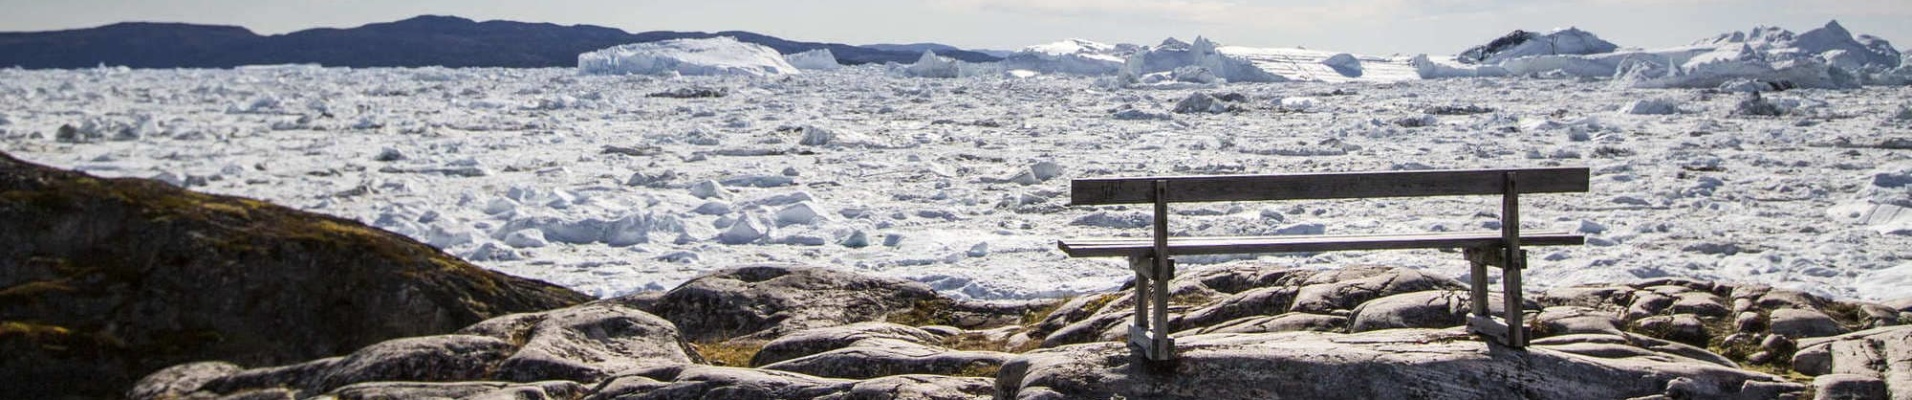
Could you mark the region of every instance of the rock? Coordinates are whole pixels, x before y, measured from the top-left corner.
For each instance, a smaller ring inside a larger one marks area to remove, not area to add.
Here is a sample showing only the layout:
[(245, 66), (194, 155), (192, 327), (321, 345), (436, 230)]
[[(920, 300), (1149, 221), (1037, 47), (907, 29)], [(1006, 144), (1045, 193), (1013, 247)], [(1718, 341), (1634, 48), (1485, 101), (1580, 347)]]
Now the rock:
[(369, 382), (341, 387), (327, 394), (342, 400), (353, 400), (427, 398), (450, 398), (463, 399), (498, 390), (507, 387), (508, 383), (500, 382)]
[(0, 244), (0, 288), (44, 286), (82, 288), (23, 293), (0, 305), (11, 332), (27, 328), (33, 335), (0, 335), (0, 382), (37, 382), (33, 385), (0, 385), (0, 397), (21, 398), (125, 396), (136, 379), (168, 366), (203, 360), (222, 360), (240, 365), (276, 365), (335, 355), (392, 338), (446, 333), (497, 315), (555, 308), (589, 300), (588, 296), (542, 282), (508, 276), (477, 267), (413, 239), (345, 219), (299, 211), (251, 199), (195, 193), (143, 179), (106, 179), (34, 165), (0, 154)]
[(894, 375), (916, 374), (956, 375), (970, 370), (993, 370), (1012, 358), (1013, 354), (991, 351), (959, 351), (902, 340), (890, 339), (870, 339), (859, 341), (848, 347), (764, 365), (763, 369), (789, 371), (827, 377), (863, 379)]
[(460, 331), (524, 343), (517, 351), (498, 365), (490, 378), (518, 382), (557, 380), (594, 382), (621, 371), (657, 364), (678, 364), (696, 361), (692, 351), (669, 321), (612, 300), (598, 302), (536, 314), (527, 314), (521, 319), (497, 318)]
[[(227, 395), (274, 388), (289, 388), (301, 397), (330, 392), (343, 398), (402, 398), (429, 396), (471, 395), (502, 390), (498, 396), (560, 393), (562, 398), (575, 398), (584, 391), (576, 382), (597, 382), (621, 372), (658, 366), (700, 362), (669, 322), (625, 304), (642, 300), (615, 299), (545, 312), (507, 315), (469, 326), (455, 334), (396, 339), (366, 347), (343, 357), (321, 359), (286, 366), (230, 371), (217, 365), (189, 364), (159, 372), (142, 381), (133, 393), (189, 395)], [(509, 387), (489, 381), (548, 382), (527, 387)], [(463, 382), (432, 385), (382, 384), (395, 381), (416, 382)]]
[(1783, 308), (1774, 310), (1770, 314), (1770, 333), (1777, 335), (1781, 335), (1793, 338), (1802, 338), (1832, 336), (1848, 332), (1836, 322), (1822, 312), (1804, 309)]
[(1286, 313), (1275, 316), (1257, 316), (1240, 318), (1200, 328), (1193, 331), (1186, 331), (1173, 335), (1177, 337), (1186, 335), (1216, 333), (1264, 333), (1306, 331), (1339, 332), (1345, 329), (1348, 324), (1348, 318), (1341, 316), (1300, 313)]
[(1354, 267), (1320, 272), (1309, 277), (1297, 293), (1292, 311), (1326, 314), (1334, 310), (1348, 310), (1368, 300), (1406, 292), (1446, 289), (1463, 290), (1466, 286), (1451, 278), (1433, 275), (1415, 269), (1375, 267)]
[[(1026, 353), (1003, 366), (997, 380), (997, 398), (1271, 398), (1344, 399), (1406, 398), (1502, 398), (1513, 392), (1530, 398), (1629, 398), (1666, 394), (1680, 390), (1705, 390), (1700, 398), (1772, 398), (1783, 392), (1803, 392), (1804, 385), (1785, 383), (1781, 378), (1673, 356), (1604, 358), (1570, 354), (1537, 344), (1522, 352), (1489, 345), (1456, 329), (1398, 329), (1349, 334), (1306, 332), (1251, 334), (1206, 334), (1178, 338), (1178, 361), (1170, 365), (1139, 364), (1123, 343), (1081, 344)], [(1708, 384), (1695, 387), (1672, 383), (1680, 377)]]
[[(1431, 290), (1398, 294), (1367, 301), (1356, 307), (1351, 314), (1349, 332), (1361, 332), (1384, 329), (1415, 328), (1441, 328), (1465, 325), (1471, 308), (1469, 291), (1441, 290)], [(1492, 315), (1505, 315), (1505, 301), (1494, 295), (1490, 295), (1489, 306)]]
[(1610, 313), (1593, 308), (1576, 306), (1554, 306), (1543, 309), (1541, 313), (1533, 318), (1538, 326), (1535, 330), (1534, 337), (1546, 337), (1559, 335), (1592, 334), (1620, 335), (1624, 332), (1620, 328), (1624, 323)]
[(1832, 337), (1804, 339), (1798, 342), (1798, 350), (1792, 358), (1792, 367), (1794, 371), (1811, 376), (1831, 374), (1849, 374), (1876, 378), (1884, 381), (1889, 396), (1885, 398), (1899, 399), (1912, 398), (1912, 364), (1902, 361), (1912, 359), (1912, 326), (1893, 326), (1862, 331)]
[(1768, 325), (1764, 317), (1756, 312), (1747, 311), (1739, 313), (1735, 319), (1735, 327), (1738, 332), (1743, 332), (1748, 333), (1764, 331)]
[(139, 380), (125, 396), (131, 400), (154, 400), (180, 398), (197, 391), (207, 383), (213, 380), (240, 372), (243, 368), (227, 362), (208, 361), (188, 363), (168, 367), (155, 372)]
[(781, 371), (694, 365), (681, 365), (647, 369), (610, 379), (585, 399), (803, 399), (814, 398), (840, 391), (853, 381), (823, 378)]
[(1813, 399), (1820, 400), (1881, 400), (1888, 399), (1887, 383), (1873, 376), (1852, 374), (1828, 374), (1814, 377), (1812, 384), (1815, 390)]
[(880, 339), (922, 344), (930, 344), (940, 342), (942, 337), (919, 328), (884, 322), (865, 322), (848, 325), (804, 330), (780, 337), (767, 343), (753, 357), (749, 365), (759, 366), (849, 347), (861, 341)]
[(470, 335), (442, 335), (389, 340), (361, 349), (343, 357), (323, 359), (281, 367), (249, 370), (210, 381), (203, 389), (212, 393), (225, 394), (275, 387), (289, 387), (304, 393), (324, 393), (340, 387), (363, 382), (405, 381), (448, 382), (483, 380), (487, 372), (511, 354), (514, 349), (512, 344), (495, 338)]
[(1667, 308), (1670, 312), (1678, 314), (1692, 314), (1704, 317), (1725, 317), (1731, 314), (1731, 310), (1722, 304), (1723, 299), (1710, 293), (1702, 292), (1689, 292), (1676, 295), (1674, 302)]
[(856, 382), (842, 392), (821, 396), (817, 400), (978, 400), (990, 398), (994, 388), (994, 377), (955, 377), (935, 375), (896, 375)]
[(899, 279), (875, 277), (825, 268), (788, 265), (755, 265), (717, 271), (696, 278), (668, 292), (653, 309), (655, 313), (675, 323), (687, 339), (698, 341), (743, 338), (766, 340), (804, 329), (880, 320), (892, 313), (911, 309), (919, 302), (940, 298), (924, 284)]
[(1634, 322), (1634, 330), (1652, 337), (1663, 339), (1699, 346), (1704, 346), (1710, 338), (1703, 322), (1698, 318), (1689, 314), (1678, 314), (1667, 316), (1655, 316), (1640, 319)]

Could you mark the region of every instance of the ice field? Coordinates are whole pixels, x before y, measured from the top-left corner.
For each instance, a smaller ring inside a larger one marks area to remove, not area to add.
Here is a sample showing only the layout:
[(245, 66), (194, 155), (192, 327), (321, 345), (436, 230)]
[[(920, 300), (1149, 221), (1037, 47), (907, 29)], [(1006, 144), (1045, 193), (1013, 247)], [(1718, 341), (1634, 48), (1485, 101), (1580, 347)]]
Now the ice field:
[[(1766, 93), (1762, 100), (1785, 116), (1735, 115), (1749, 95), (1704, 89), (1630, 89), (1591, 79), (1481, 78), (1376, 82), (1177, 85), (1166, 89), (1115, 88), (1094, 77), (922, 79), (876, 65), (769, 77), (584, 76), (571, 69), (341, 69), (289, 66), (214, 70), (0, 71), (0, 149), (28, 160), (105, 176), (155, 178), (206, 192), (245, 196), (358, 220), (418, 239), (488, 268), (549, 281), (602, 296), (672, 287), (702, 271), (753, 262), (794, 262), (827, 265), (914, 279), (953, 294), (983, 299), (1056, 296), (1117, 286), (1131, 276), (1117, 260), (1067, 259), (1053, 245), (1063, 237), (1148, 234), (1145, 207), (1068, 207), (1067, 180), (1082, 177), (1588, 165), (1594, 171), (1591, 193), (1523, 196), (1524, 229), (1564, 229), (1589, 234), (1587, 247), (1536, 248), (1528, 285), (1541, 287), (1671, 276), (1775, 284), (1846, 298), (1903, 298), (1912, 286), (1912, 111), (1912, 88), (1894, 87)], [(1455, 198), (1229, 203), (1176, 207), (1176, 234), (1233, 235), (1487, 230), (1494, 228), (1497, 198)], [(1457, 254), (1430, 250), (1185, 258), (1184, 269), (1235, 261), (1326, 268), (1350, 265), (1403, 265), (1462, 277), (1467, 267)], [(1193, 93), (1215, 95), (1220, 114), (1172, 112)]]

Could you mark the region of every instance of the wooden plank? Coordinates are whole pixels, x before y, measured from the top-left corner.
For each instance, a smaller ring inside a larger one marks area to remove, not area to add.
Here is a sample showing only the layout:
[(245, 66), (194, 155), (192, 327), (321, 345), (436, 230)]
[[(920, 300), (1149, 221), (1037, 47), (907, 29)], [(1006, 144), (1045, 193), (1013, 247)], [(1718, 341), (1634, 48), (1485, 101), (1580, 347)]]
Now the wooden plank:
[[(1169, 255), (1308, 252), (1434, 248), (1464, 248), (1498, 246), (1503, 240), (1499, 232), (1481, 232), (1477, 233), (1432, 233), (1365, 235), (1309, 235), (1287, 236), (1169, 238)], [(1123, 257), (1153, 254), (1153, 238), (1097, 238), (1093, 239), (1067, 239), (1058, 242), (1058, 247), (1072, 257)], [(1527, 233), (1521, 236), (1523, 245), (1536, 246), (1584, 245), (1584, 236), (1562, 232)]]
[(1560, 168), (1405, 171), (1257, 175), (1236, 175), (1076, 179), (1071, 182), (1071, 205), (1141, 204), (1153, 202), (1153, 187), (1156, 180), (1168, 181), (1168, 201), (1173, 203), (1194, 202), (1280, 200), (1295, 199), (1327, 199), (1502, 194), (1504, 173), (1517, 171), (1521, 180), (1520, 193), (1550, 193), (1585, 192), (1589, 190), (1590, 172), (1585, 166)]

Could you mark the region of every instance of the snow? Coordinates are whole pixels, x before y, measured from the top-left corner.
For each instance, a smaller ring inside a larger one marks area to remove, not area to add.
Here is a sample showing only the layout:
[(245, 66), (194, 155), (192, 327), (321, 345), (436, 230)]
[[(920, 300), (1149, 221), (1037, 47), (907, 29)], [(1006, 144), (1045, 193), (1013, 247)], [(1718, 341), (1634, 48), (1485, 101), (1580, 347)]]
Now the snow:
[(1004, 69), (1027, 71), (1048, 74), (1107, 75), (1120, 72), (1126, 56), (1135, 52), (1138, 48), (1132, 45), (1112, 45), (1081, 39), (1067, 39), (1059, 42), (1030, 46), (1007, 56), (999, 63)]
[(961, 62), (951, 58), (939, 56), (927, 49), (916, 62), (908, 66), (905, 70), (908, 76), (928, 78), (956, 78), (962, 75)]
[(741, 42), (729, 36), (705, 39), (681, 39), (621, 45), (578, 55), (578, 72), (584, 74), (698, 75), (731, 76), (761, 76), (795, 74), (800, 72), (773, 49), (762, 45)]
[[(1912, 259), (1912, 87), (1801, 88), (1775, 92), (1770, 82), (1734, 81), (1694, 89), (1633, 87), (1634, 80), (1666, 78), (1668, 71), (1773, 55), (1744, 39), (1786, 37), (1773, 29), (1742, 35), (1734, 55), (1721, 44), (1597, 54), (1530, 56), (1498, 65), (1166, 41), (1122, 60), (1158, 78), (1156, 84), (1108, 85), (1116, 75), (1004, 77), (1008, 72), (926, 56), (927, 79), (904, 74), (905, 66), (857, 66), (763, 79), (752, 76), (580, 74), (577, 69), (248, 68), (235, 70), (0, 70), (0, 149), (28, 160), (112, 177), (139, 177), (359, 220), (443, 249), (487, 268), (556, 283), (602, 297), (674, 286), (704, 271), (762, 261), (808, 263), (916, 280), (956, 296), (981, 298), (1060, 296), (1114, 288), (1132, 277), (1120, 260), (1066, 258), (1053, 245), (1063, 237), (1146, 236), (1150, 212), (1131, 207), (1068, 206), (1070, 179), (1119, 176), (1590, 166), (1592, 192), (1523, 197), (1523, 228), (1589, 234), (1588, 246), (1549, 248), (1527, 282), (1534, 288), (1668, 276), (1772, 284), (1841, 297), (1880, 299), (1907, 296), (1905, 260)], [(1176, 205), (1171, 227), (1179, 235), (1360, 234), (1494, 229), (1499, 200), (1489, 197), (1330, 200)], [(1460, 276), (1468, 269), (1458, 256), (1433, 250), (1251, 255), (1182, 260), (1185, 269), (1253, 261), (1271, 268), (1400, 265)], [(1775, 115), (1737, 115), (1750, 93), (1721, 93), (1722, 85), (1760, 89)], [(1249, 66), (1287, 82), (1245, 82), (1216, 66)], [(1587, 66), (1607, 73), (1598, 79), (1549, 72)], [(723, 96), (650, 97), (694, 87)], [(1425, 72), (1468, 78), (1420, 80)]]
[(803, 70), (834, 70), (842, 67), (832, 52), (827, 49), (818, 49), (784, 56), (785, 60), (794, 67)]

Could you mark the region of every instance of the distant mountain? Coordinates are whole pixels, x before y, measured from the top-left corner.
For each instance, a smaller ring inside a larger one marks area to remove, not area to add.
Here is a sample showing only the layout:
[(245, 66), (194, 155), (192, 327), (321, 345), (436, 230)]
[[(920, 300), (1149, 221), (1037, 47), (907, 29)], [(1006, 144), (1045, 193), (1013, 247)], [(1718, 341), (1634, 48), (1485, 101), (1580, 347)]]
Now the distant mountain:
[[(497, 21), (480, 22), (451, 16), (423, 16), (347, 29), (321, 28), (264, 37), (242, 27), (163, 23), (122, 23), (86, 29), (39, 32), (0, 32), (0, 67), (13, 66), (34, 69), (57, 68), (83, 68), (104, 65), (140, 68), (219, 68), (246, 65), (304, 63), (349, 67), (575, 67), (577, 54), (623, 44), (686, 38), (732, 36), (741, 41), (765, 45), (785, 54), (829, 48), (843, 64), (914, 62), (921, 52), (880, 50), (841, 44), (792, 41), (749, 32), (731, 31), (713, 33), (664, 31), (633, 33), (601, 26)], [(974, 52), (956, 51), (938, 54), (974, 62), (996, 61), (1000, 58)]]
[(962, 51), (963, 49), (953, 46), (935, 43), (915, 43), (911, 44), (872, 44), (857, 46), (865, 48), (888, 51), (893, 51), (914, 52), (919, 54), (926, 50), (932, 50), (939, 54), (951, 51)]

